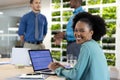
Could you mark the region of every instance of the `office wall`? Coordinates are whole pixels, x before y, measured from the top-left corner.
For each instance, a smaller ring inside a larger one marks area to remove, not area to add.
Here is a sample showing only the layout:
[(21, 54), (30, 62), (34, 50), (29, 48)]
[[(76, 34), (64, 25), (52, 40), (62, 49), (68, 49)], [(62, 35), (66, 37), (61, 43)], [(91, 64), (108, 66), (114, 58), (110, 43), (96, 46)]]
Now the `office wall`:
[(14, 47), (16, 45), (17, 37), (18, 36), (13, 34), (16, 34), (16, 31), (12, 31), (12, 32), (9, 30), (17, 27), (17, 24), (20, 18), (18, 17), (12, 17), (4, 16), (0, 16), (0, 24), (1, 22), (0, 27), (0, 54), (4, 55), (4, 56), (8, 57), (10, 52), (11, 52), (13, 46)]
[(50, 27), (51, 23), (51, 19), (50, 6), (50, 0), (42, 0), (42, 7), (41, 12), (47, 17), (48, 23), (48, 32), (46, 37), (45, 38), (44, 43), (46, 47), (46, 48), (50, 49), (51, 47), (51, 33), (50, 29), (51, 25)]
[[(30, 11), (31, 11), (30, 5), (28, 4), (19, 6), (13, 7), (11, 7), (0, 10), (1, 11), (5, 14), (1, 15), (0, 16), (1, 16), (5, 17), (3, 16), (17, 17), (21, 17), (26, 13)], [(48, 23), (48, 32), (46, 37), (45, 38), (44, 43), (47, 49), (50, 49), (51, 47), (50, 43), (51, 44), (50, 38), (51, 40), (50, 36), (51, 38), (50, 31), (50, 20), (51, 22), (50, 18), (51, 20), (50, 15), (50, 0), (42, 0), (41, 5), (41, 13), (45, 15), (47, 17)], [(5, 22), (3, 22), (1, 23), (5, 24)], [(6, 28), (8, 28), (7, 26)]]
[(18, 7), (8, 8), (1, 10), (0, 11), (2, 11), (4, 13), (3, 16), (16, 16), (20, 17), (24, 14), (28, 12), (30, 9), (29, 5), (22, 6), (22, 5)]
[(120, 34), (119, 36), (120, 32), (120, 4), (119, 6), (120, 0), (117, 0), (117, 21), (116, 34), (116, 66), (119, 70), (120, 68)]

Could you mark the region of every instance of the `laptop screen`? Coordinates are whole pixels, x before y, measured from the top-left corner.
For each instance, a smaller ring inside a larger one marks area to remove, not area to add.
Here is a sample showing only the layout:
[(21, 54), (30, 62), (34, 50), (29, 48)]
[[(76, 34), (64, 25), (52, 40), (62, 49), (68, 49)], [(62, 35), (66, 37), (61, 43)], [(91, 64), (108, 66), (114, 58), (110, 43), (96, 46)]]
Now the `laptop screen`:
[(29, 50), (29, 53), (32, 64), (34, 71), (38, 71), (48, 69), (49, 62), (50, 64), (53, 60), (51, 54), (49, 50)]

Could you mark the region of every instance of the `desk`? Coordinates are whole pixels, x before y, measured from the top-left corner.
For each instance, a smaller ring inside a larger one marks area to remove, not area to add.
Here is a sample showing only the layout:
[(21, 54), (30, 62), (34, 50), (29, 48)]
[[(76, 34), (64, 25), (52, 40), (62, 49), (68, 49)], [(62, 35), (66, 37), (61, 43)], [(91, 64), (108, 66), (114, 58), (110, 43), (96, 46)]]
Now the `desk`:
[[(25, 67), (20, 69), (11, 64), (7, 64), (3, 65), (0, 65), (0, 80), (5, 80), (9, 78), (17, 76), (21, 74), (30, 73), (34, 72), (33, 71), (32, 67)], [(51, 76), (46, 79), (47, 80), (64, 80), (66, 79), (55, 76)], [(0, 63), (2, 61), (9, 61), (9, 59), (0, 59)], [(21, 80), (22, 80), (22, 79), (21, 78)]]
[[(19, 69), (14, 66), (15, 65), (8, 64), (4, 64), (6, 65), (0, 65), (0, 80), (5, 80), (9, 78), (14, 77), (18, 75), (28, 73), (32, 73), (33, 71), (32, 67), (26, 67)], [(109, 67), (110, 71), (110, 74), (111, 80), (120, 80), (120, 69), (118, 69), (115, 67)], [(47, 80), (66, 80), (63, 78), (61, 78), (57, 76), (51, 76), (46, 79)], [(2, 61), (9, 61), (9, 59), (0, 59), (0, 63)]]

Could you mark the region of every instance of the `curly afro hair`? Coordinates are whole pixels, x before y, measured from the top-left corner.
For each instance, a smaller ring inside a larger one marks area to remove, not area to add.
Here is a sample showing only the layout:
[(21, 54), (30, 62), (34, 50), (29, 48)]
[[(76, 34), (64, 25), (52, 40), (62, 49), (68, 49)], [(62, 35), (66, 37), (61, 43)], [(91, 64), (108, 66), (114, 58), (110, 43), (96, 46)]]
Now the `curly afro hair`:
[(73, 21), (73, 26), (72, 24), (73, 30), (74, 30), (77, 22), (80, 21), (87, 23), (89, 25), (90, 29), (92, 29), (94, 32), (92, 36), (92, 40), (93, 39), (97, 41), (99, 41), (100, 40), (102, 36), (106, 34), (106, 25), (104, 19), (97, 15), (93, 15), (87, 12), (82, 12), (78, 13), (74, 18)]

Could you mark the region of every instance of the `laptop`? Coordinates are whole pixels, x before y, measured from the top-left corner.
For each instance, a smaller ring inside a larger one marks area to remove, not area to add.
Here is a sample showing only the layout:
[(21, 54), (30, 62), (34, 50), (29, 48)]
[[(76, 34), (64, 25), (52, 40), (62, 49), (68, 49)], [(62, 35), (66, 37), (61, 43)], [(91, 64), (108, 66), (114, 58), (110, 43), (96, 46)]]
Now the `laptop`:
[(29, 54), (32, 65), (33, 69), (35, 73), (48, 74), (49, 75), (50, 74), (54, 75), (55, 73), (50, 70), (49, 70), (48, 66), (52, 61), (53, 63), (53, 58), (52, 57), (49, 49), (45, 49), (43, 50), (29, 50)]

